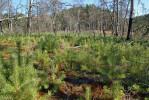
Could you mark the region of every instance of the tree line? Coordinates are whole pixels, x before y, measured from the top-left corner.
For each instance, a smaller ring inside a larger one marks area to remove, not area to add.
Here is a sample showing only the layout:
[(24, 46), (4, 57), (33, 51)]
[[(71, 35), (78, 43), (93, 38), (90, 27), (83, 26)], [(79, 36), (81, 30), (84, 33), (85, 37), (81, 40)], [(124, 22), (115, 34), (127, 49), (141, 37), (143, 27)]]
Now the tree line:
[[(63, 2), (59, 0), (28, 0), (27, 4), (25, 8), (26, 13), (24, 14), (19, 12), (20, 6), (22, 6), (21, 4), (16, 7), (12, 5), (13, 0), (1, 0), (0, 3), (0, 18), (1, 34), (3, 34), (3, 30), (4, 31), (8, 33), (22, 33), (51, 32), (57, 33), (57, 31), (66, 32), (80, 33), (84, 32), (93, 33), (103, 33), (104, 36), (111, 34), (117, 36), (127, 36), (127, 40), (130, 40), (132, 36), (134, 29), (133, 25), (134, 11), (134, 0), (98, 0), (97, 4), (84, 5), (83, 0), (74, 0), (74, 4), (73, 5), (69, 3)], [(148, 29), (148, 26), (146, 26), (146, 29)]]

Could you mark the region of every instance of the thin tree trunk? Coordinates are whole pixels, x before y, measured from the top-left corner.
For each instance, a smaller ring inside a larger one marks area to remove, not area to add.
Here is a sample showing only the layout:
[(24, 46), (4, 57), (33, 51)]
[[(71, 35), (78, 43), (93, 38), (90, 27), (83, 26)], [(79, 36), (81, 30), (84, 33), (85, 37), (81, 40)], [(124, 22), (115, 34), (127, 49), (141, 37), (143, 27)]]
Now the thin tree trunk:
[(119, 23), (120, 29), (119, 30), (119, 34), (123, 33), (122, 32), (122, 27), (124, 26), (123, 23), (123, 1), (121, 1), (120, 6), (120, 15), (118, 16), (120, 16), (119, 20), (120, 18)]
[(39, 7), (38, 0), (36, 0), (37, 6), (37, 31), (39, 34)]
[[(3, 25), (1, 20), (0, 22), (1, 34), (2, 36), (3, 34)], [(2, 10), (0, 10), (0, 20), (2, 16)], [(1, 1), (2, 3), (2, 0)]]
[(102, 28), (104, 36), (105, 37), (106, 36), (105, 27), (106, 23), (105, 22), (105, 4), (104, 0), (103, 1), (103, 19)]
[(127, 40), (130, 40), (131, 38), (131, 37), (132, 33), (131, 35), (132, 29), (132, 22), (133, 24), (132, 20), (133, 22), (133, 17), (134, 5), (134, 0), (131, 0), (131, 4), (130, 13), (129, 24), (128, 29)]
[(119, 28), (119, 0), (117, 0), (117, 18), (116, 31), (116, 36), (118, 36)]
[(3, 23), (4, 22), (0, 21), (0, 25), (1, 31), (1, 35), (3, 35)]
[(128, 12), (128, 8), (130, 3), (130, 1), (128, 1), (126, 12), (125, 14), (123, 27), (122, 36), (123, 37), (125, 32), (125, 28), (126, 20)]
[(113, 24), (112, 31), (112, 35), (116, 34), (115, 33), (115, 0), (113, 0)]
[(33, 0), (30, 0), (30, 2), (28, 14), (28, 19), (27, 28), (27, 32), (30, 33), (31, 31), (31, 23), (32, 25), (31, 21), (32, 9)]
[(11, 13), (11, 9), (10, 0), (8, 0), (8, 8), (9, 6), (8, 11), (8, 19), (9, 17), (8, 24), (9, 32), (12, 32), (12, 26)]
[(56, 19), (56, 2), (53, 2), (53, 31), (56, 35), (57, 30)]
[(77, 30), (80, 34), (80, 7), (78, 10), (78, 14), (77, 25)]

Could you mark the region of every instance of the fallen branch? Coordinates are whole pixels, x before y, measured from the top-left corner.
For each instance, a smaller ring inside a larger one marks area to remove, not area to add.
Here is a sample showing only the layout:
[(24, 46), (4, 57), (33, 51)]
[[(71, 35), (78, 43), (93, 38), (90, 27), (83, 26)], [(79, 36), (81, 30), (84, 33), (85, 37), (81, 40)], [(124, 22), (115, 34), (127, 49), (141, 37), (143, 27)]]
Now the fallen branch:
[(7, 18), (2, 18), (1, 17), (0, 22), (2, 21), (9, 20), (16, 20), (17, 19), (28, 18), (24, 16), (23, 17), (19, 17)]

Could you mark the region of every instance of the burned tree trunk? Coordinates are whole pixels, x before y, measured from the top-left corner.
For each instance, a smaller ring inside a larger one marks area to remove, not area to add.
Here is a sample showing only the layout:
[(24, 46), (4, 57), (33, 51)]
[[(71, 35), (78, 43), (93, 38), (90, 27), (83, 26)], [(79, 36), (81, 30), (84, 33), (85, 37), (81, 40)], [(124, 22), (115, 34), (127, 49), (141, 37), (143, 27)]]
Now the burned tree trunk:
[(129, 24), (128, 29), (127, 40), (130, 40), (131, 38), (132, 33), (131, 35), (132, 32), (132, 22), (133, 24), (132, 20), (133, 22), (133, 17), (134, 5), (134, 0), (131, 0), (131, 4), (130, 13)]

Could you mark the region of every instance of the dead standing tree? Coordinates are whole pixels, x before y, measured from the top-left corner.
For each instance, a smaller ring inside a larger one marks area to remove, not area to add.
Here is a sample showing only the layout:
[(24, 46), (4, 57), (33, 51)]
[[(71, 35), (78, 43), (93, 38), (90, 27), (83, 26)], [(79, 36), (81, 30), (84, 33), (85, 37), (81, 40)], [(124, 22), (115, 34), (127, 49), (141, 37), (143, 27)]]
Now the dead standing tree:
[(78, 16), (77, 21), (77, 29), (79, 33), (81, 32), (80, 29), (80, 8), (78, 8), (78, 13), (77, 18)]
[(7, 21), (8, 22), (10, 20), (17, 20), (21, 19), (26, 18), (24, 15), (23, 17), (19, 17), (9, 18), (1, 18), (0, 21), (1, 35), (3, 35), (3, 21)]
[(134, 6), (134, 0), (131, 0), (131, 4), (130, 13), (129, 23), (128, 30), (127, 39), (125, 40), (130, 40), (131, 39), (132, 31), (132, 24), (133, 22), (132, 23), (133, 19)]
[[(106, 31), (108, 28), (107, 26), (109, 22), (112, 22), (109, 25), (113, 27), (113, 23), (112, 20), (113, 20), (113, 16), (112, 16), (112, 13), (109, 12), (107, 11), (110, 11), (109, 7), (108, 7), (108, 3), (111, 3), (111, 2), (107, 2), (106, 0), (99, 0), (101, 2), (101, 8), (102, 8), (102, 31), (103, 31), (104, 37), (106, 35)], [(108, 21), (108, 17), (110, 21)], [(114, 24), (115, 24), (115, 20), (114, 20)], [(112, 30), (114, 30), (113, 28)], [(115, 18), (114, 18), (115, 19)]]
[(8, 19), (9, 17), (8, 24), (9, 32), (12, 32), (12, 26), (11, 13), (11, 3), (10, 5), (11, 0), (8, 0), (8, 12), (7, 10), (8, 14)]
[(38, 0), (36, 0), (36, 4), (37, 16), (37, 25), (36, 27), (38, 34), (40, 29), (39, 24), (39, 4)]
[(117, 15), (116, 28), (116, 33), (115, 31), (116, 34), (114, 35), (118, 36), (119, 28), (119, 0), (117, 0)]
[(4, 8), (6, 4), (6, 1), (0, 0), (0, 23), (1, 35), (3, 35), (3, 27), (2, 14)]
[(53, 31), (56, 35), (57, 30), (56, 19), (56, 4), (57, 2), (55, 1), (56, 0), (52, 1), (53, 10), (52, 8), (53, 16), (53, 23), (52, 21), (53, 27)]
[(77, 13), (77, 19), (76, 32), (78, 33), (79, 32), (80, 34), (81, 31), (80, 20), (81, 22), (80, 18), (81, 8), (80, 8), (83, 2), (83, 0), (73, 0), (76, 2), (77, 10), (78, 8)]
[(122, 37), (124, 36), (126, 23), (127, 19), (128, 10), (130, 2), (130, 0), (128, 0), (128, 1), (125, 12), (124, 20), (123, 24)]
[[(0, 23), (1, 35), (3, 35), (3, 23), (1, 19), (1, 15), (0, 18)], [(2, 16), (2, 12), (1, 10), (1, 14)]]
[(105, 0), (101, 0), (102, 5), (101, 3), (103, 9), (102, 14), (103, 12), (102, 20), (103, 18), (102, 25), (102, 29), (104, 37), (106, 36), (105, 27), (106, 27), (105, 24), (106, 26), (105, 17), (105, 7), (106, 3)]
[(112, 31), (112, 35), (116, 34), (115, 33), (115, 7), (116, 9), (115, 4), (116, 3), (115, 0), (113, 0), (113, 24)]
[(61, 1), (55, 0), (51, 0), (52, 8), (52, 17), (53, 15), (52, 19), (54, 19), (52, 21), (53, 31), (56, 35), (58, 28), (57, 29), (58, 24), (57, 26), (58, 21), (57, 17), (58, 19), (58, 17), (60, 6), (64, 5), (64, 3), (59, 2)]
[(1, 35), (3, 35), (3, 23), (4, 22), (0, 21), (0, 25), (1, 31)]
[(33, 4), (33, 0), (30, 0), (29, 8), (28, 15), (27, 30), (27, 32), (30, 33), (31, 31), (31, 27), (32, 21), (31, 23), (32, 10)]

